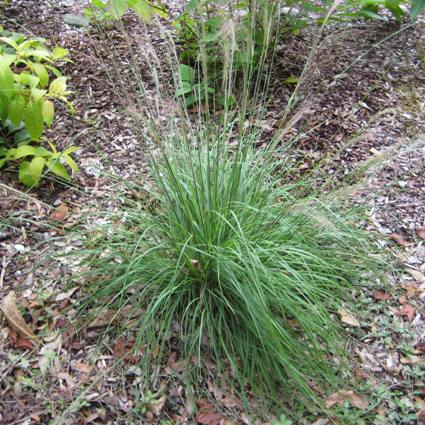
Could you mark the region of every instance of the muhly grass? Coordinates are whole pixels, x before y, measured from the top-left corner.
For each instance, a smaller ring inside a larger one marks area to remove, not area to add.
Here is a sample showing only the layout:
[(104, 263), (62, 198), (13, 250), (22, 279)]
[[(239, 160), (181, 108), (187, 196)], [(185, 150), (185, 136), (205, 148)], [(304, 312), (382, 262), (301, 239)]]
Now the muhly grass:
[(141, 208), (124, 207), (117, 226), (107, 226), (102, 237), (97, 233), (91, 249), (84, 253), (89, 271), (92, 306), (107, 306), (118, 310), (129, 304), (142, 313), (137, 318), (137, 348), (143, 348), (146, 372), (153, 370), (166, 351), (171, 337), (177, 337), (180, 357), (186, 361), (185, 379), (198, 386), (204, 366), (213, 362), (224, 379), (243, 391), (249, 388), (256, 395), (285, 402), (280, 395), (285, 390), (300, 392), (315, 399), (314, 386), (327, 389), (335, 386), (344, 363), (344, 337), (334, 314), (355, 284), (362, 284), (362, 277), (379, 269), (379, 261), (373, 253), (373, 245), (363, 230), (358, 228), (351, 219), (314, 198), (297, 199), (297, 185), (287, 185), (275, 171), (277, 164), (268, 150), (254, 150), (255, 132), (241, 137), (237, 145), (230, 148), (230, 135), (218, 134), (212, 130), (199, 135), (201, 140), (184, 141), (175, 134), (162, 145), (160, 158), (154, 160), (151, 171), (156, 179), (156, 191), (149, 205)]
[[(114, 86), (121, 90), (124, 111), (145, 111), (146, 117), (134, 116), (134, 129), (148, 156), (154, 146), (149, 173), (157, 182), (145, 202), (133, 202), (126, 197), (116, 217), (107, 216), (106, 225), (89, 231), (87, 248), (76, 253), (84, 258), (84, 272), (74, 277), (85, 280), (89, 293), (87, 306), (92, 314), (116, 308), (117, 318), (127, 305), (131, 305), (131, 322), (136, 335), (135, 350), (143, 349), (142, 363), (146, 384), (167, 356), (171, 344), (185, 363), (184, 380), (199, 396), (209, 367), (214, 364), (216, 376), (242, 396), (249, 393), (282, 405), (301, 394), (317, 402), (320, 394), (337, 387), (347, 361), (346, 336), (340, 326), (336, 312), (345, 301), (349, 301), (355, 285), (369, 284), (383, 269), (374, 242), (355, 218), (324, 197), (302, 197), (308, 184), (301, 181), (288, 184), (282, 152), (278, 148), (285, 132), (297, 115), (277, 131), (268, 148), (256, 148), (261, 136), (256, 129), (256, 123), (264, 114), (271, 66), (265, 49), (258, 68), (253, 72), (252, 65), (236, 74), (229, 59), (221, 72), (226, 99), (236, 94), (235, 80), (244, 82), (237, 93), (237, 106), (210, 110), (211, 99), (205, 89), (205, 99), (198, 104), (198, 113), (192, 114), (183, 106), (172, 119), (180, 128), (163, 128), (155, 107), (149, 104), (149, 96), (135, 55), (130, 60), (139, 91), (126, 90), (125, 80), (119, 71), (108, 74)], [(313, 57), (316, 43), (284, 113), (285, 122), (294, 105), (299, 87)], [(266, 13), (267, 39), (273, 39), (274, 17)], [(156, 57), (151, 60), (145, 60), (157, 82), (162, 74), (155, 71)], [(208, 80), (208, 67), (200, 60), (198, 73)], [(256, 25), (254, 16), (247, 39), (254, 40)], [(246, 58), (252, 57), (253, 41), (247, 45)], [(226, 52), (227, 43), (223, 41), (224, 57), (232, 57), (234, 51)], [(161, 102), (162, 91), (160, 84), (156, 82), (157, 98)], [(171, 70), (179, 68), (170, 56)], [(169, 50), (171, 56), (177, 54), (172, 44)]]

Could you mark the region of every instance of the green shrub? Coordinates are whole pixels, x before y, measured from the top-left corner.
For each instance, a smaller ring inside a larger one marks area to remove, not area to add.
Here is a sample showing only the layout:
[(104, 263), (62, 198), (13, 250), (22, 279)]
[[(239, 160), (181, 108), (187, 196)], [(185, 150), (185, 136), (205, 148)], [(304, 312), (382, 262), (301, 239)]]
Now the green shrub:
[(44, 40), (35, 38), (29, 39), (22, 34), (6, 31), (0, 26), (0, 170), (8, 161), (19, 161), (19, 180), (28, 187), (37, 186), (45, 169), (66, 180), (70, 178), (68, 171), (61, 162), (62, 159), (75, 173), (79, 169), (70, 155), (78, 148), (72, 147), (59, 154), (53, 144), (49, 141), (50, 151), (38, 143), (46, 126), (50, 127), (54, 119), (55, 111), (54, 102), (62, 102), (67, 104), (73, 113), (75, 109), (66, 97), (71, 93), (67, 89), (67, 78), (63, 76), (55, 65), (69, 60), (67, 50), (56, 46), (51, 52), (45, 47)]
[(105, 21), (117, 19), (121, 17), (130, 9), (134, 11), (139, 17), (145, 21), (149, 22), (155, 14), (161, 17), (167, 17), (168, 15), (165, 9), (160, 2), (155, 3), (147, 0), (91, 0), (90, 7), (84, 9), (84, 13), (86, 17), (94, 19), (98, 21)]

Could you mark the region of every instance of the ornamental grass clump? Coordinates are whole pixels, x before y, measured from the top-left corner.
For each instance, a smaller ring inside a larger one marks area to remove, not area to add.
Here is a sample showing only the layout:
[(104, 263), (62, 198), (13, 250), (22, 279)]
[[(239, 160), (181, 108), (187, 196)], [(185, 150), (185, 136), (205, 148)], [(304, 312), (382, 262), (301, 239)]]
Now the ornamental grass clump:
[[(156, 183), (143, 202), (125, 198), (115, 218), (108, 217), (104, 227), (92, 232), (87, 250), (79, 251), (85, 258), (91, 305), (96, 311), (116, 310), (118, 318), (131, 311), (130, 322), (137, 335), (134, 349), (143, 351), (141, 358), (146, 384), (167, 356), (170, 346), (184, 363), (184, 381), (197, 393), (205, 383), (205, 376), (209, 368), (243, 397), (249, 392), (281, 404), (300, 393), (317, 401), (319, 395), (337, 384), (345, 363), (345, 337), (335, 312), (351, 297), (354, 286), (369, 283), (380, 266), (371, 239), (348, 212), (343, 212), (327, 197), (303, 196), (307, 192), (303, 181), (287, 183), (285, 161), (288, 157), (281, 145), (282, 127), (268, 145), (258, 146), (263, 137), (256, 124), (263, 114), (271, 66), (263, 73), (248, 66), (239, 80), (244, 84), (236, 91), (232, 61), (228, 61), (220, 77), (228, 99), (236, 93), (236, 105), (225, 101), (223, 109), (209, 109), (213, 102), (206, 89), (203, 97), (198, 97), (198, 110), (190, 114), (184, 102), (169, 126), (164, 126), (156, 115), (156, 103), (149, 110), (147, 90), (137, 64), (132, 65), (141, 94), (137, 98), (123, 88), (124, 107), (129, 111), (147, 111), (145, 117), (133, 112), (135, 130), (150, 159), (149, 174)], [(118, 72), (110, 78), (121, 83), (115, 86), (126, 87)], [(208, 74), (208, 66), (199, 63), (200, 75)], [(162, 99), (163, 92), (157, 87), (156, 100)], [(175, 88), (183, 83), (176, 76)], [(157, 60), (146, 61), (152, 68)]]
[(156, 193), (146, 209), (125, 209), (117, 231), (109, 226), (104, 238), (96, 240), (96, 250), (103, 255), (89, 261), (94, 300), (108, 300), (108, 308), (114, 307), (118, 310), (129, 304), (142, 312), (137, 323), (137, 347), (143, 347), (147, 368), (160, 361), (171, 337), (177, 338), (180, 355), (186, 362), (186, 374), (195, 384), (200, 382), (200, 373), (205, 365), (213, 361), (221, 372), (242, 390), (248, 385), (253, 391), (274, 398), (282, 388), (292, 388), (314, 397), (310, 383), (327, 386), (336, 382), (335, 359), (341, 362), (340, 350), (343, 346), (338, 321), (334, 315), (354, 284), (358, 283), (364, 273), (369, 273), (377, 263), (368, 253), (368, 243), (363, 231), (315, 199), (299, 200), (296, 196), (296, 187), (283, 184), (280, 176), (273, 173), (276, 166), (270, 152), (254, 150), (255, 132), (242, 137), (236, 148), (232, 149), (226, 136), (210, 131), (199, 134), (200, 140), (169, 139), (164, 143), (161, 156), (153, 162), (152, 172), (156, 179)]

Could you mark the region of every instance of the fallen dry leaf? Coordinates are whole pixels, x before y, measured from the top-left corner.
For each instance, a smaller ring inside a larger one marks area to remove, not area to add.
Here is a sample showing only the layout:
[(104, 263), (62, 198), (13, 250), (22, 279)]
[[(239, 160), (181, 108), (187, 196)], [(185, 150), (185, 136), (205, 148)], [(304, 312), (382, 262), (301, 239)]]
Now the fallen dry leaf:
[(311, 423), (311, 425), (332, 425), (336, 423), (332, 421), (328, 418), (320, 418), (315, 421), (316, 422)]
[(406, 290), (406, 295), (409, 299), (410, 298), (422, 295), (423, 290), (422, 288), (415, 284), (405, 284), (401, 286), (403, 287), (402, 288)]
[(342, 322), (348, 325), (355, 327), (359, 327), (361, 326), (360, 323), (354, 315), (348, 312), (341, 308), (338, 311), (339, 314)]
[(422, 226), (416, 230), (417, 235), (422, 239), (425, 239), (425, 225)]
[(400, 358), (400, 362), (403, 364), (421, 364), (423, 361), (421, 357), (413, 355), (409, 355), (409, 356)]
[(420, 272), (416, 270), (410, 269), (407, 270), (407, 271), (417, 282), (421, 283), (425, 283), (425, 276)]
[(65, 203), (61, 203), (52, 213), (51, 215), (51, 219), (55, 221), (61, 222), (65, 220), (68, 216), (69, 215), (69, 211), (68, 207)]
[(354, 407), (363, 410), (367, 408), (369, 404), (367, 400), (366, 400), (360, 395), (356, 393), (352, 390), (340, 390), (327, 398), (325, 402), (326, 407), (331, 407), (336, 404), (343, 407), (344, 402), (347, 401)]
[(82, 373), (89, 374), (90, 374), (91, 370), (92, 370), (92, 366), (89, 365), (89, 364), (77, 362), (72, 367)]
[(416, 349), (425, 353), (425, 343), (421, 342), (418, 342), (415, 346)]
[(97, 328), (109, 325), (114, 321), (122, 319), (128, 320), (128, 319), (137, 317), (141, 313), (138, 311), (136, 311), (132, 305), (129, 304), (125, 306), (120, 310), (104, 310), (98, 313), (96, 318), (88, 325), (88, 328), (91, 329)]
[(34, 343), (30, 340), (26, 338), (18, 338), (14, 344), (15, 349), (16, 348), (27, 349), (32, 350), (30, 349), (34, 348)]
[(203, 399), (198, 401), (198, 405), (200, 406), (200, 410), (196, 416), (197, 423), (205, 425), (224, 425), (228, 423), (225, 417), (218, 413), (214, 412), (215, 408), (213, 404), (211, 404), (207, 399)]
[(2, 304), (1, 309), (7, 320), (12, 328), (17, 331), (20, 336), (33, 339), (37, 338), (31, 329), (26, 323), (21, 315), (16, 303), (15, 293), (11, 290), (4, 299)]
[(388, 237), (399, 245), (402, 246), (406, 246), (407, 244), (403, 237), (400, 235), (395, 233), (391, 233)]
[(105, 310), (97, 315), (97, 316), (88, 326), (89, 329), (92, 329), (101, 327), (109, 325), (116, 317), (117, 316), (117, 312), (113, 310)]
[(197, 423), (205, 425), (223, 425), (225, 422), (225, 417), (220, 414), (216, 413), (208, 412), (201, 412), (197, 414), (196, 419)]
[(425, 407), (423, 408), (421, 408), (416, 414), (417, 419), (420, 421), (425, 421)]
[(127, 351), (126, 348), (126, 340), (122, 337), (120, 337), (116, 343), (114, 347), (114, 352), (116, 356), (120, 358), (124, 357)]
[(54, 339), (48, 342), (40, 349), (39, 356), (39, 363), (38, 361), (40, 371), (42, 375), (45, 375), (55, 361), (56, 359), (56, 352), (59, 351), (62, 345), (62, 335), (58, 334)]
[(166, 400), (166, 396), (161, 396), (160, 398), (154, 401), (150, 402), (150, 407), (153, 413), (158, 416), (161, 412)]
[(373, 292), (373, 296), (376, 300), (383, 301), (388, 300), (390, 297), (390, 295), (385, 292), (381, 291), (375, 291)]
[(57, 378), (62, 380), (65, 381), (68, 388), (71, 389), (75, 386), (73, 378), (66, 372), (60, 372), (56, 374), (56, 376)]
[(185, 365), (186, 363), (184, 359), (182, 359), (178, 361), (176, 361), (176, 357), (177, 353), (176, 352), (172, 352), (167, 361), (167, 366), (173, 370), (182, 371), (185, 369)]
[(71, 297), (79, 288), (80, 287), (74, 287), (69, 290), (69, 291), (62, 293), (58, 294), (55, 299), (56, 302), (60, 302)]
[(413, 321), (414, 318), (416, 314), (416, 310), (415, 309), (412, 305), (408, 304), (404, 304), (402, 308), (396, 312), (396, 315), (403, 317), (404, 315), (409, 321)]

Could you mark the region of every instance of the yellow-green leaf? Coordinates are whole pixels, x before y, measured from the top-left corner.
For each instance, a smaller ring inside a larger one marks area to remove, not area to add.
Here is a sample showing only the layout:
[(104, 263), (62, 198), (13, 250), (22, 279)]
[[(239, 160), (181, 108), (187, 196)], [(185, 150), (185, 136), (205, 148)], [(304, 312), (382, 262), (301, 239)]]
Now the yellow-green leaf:
[(51, 101), (47, 100), (44, 100), (42, 104), (42, 112), (43, 118), (45, 123), (50, 127), (53, 121), (54, 117), (54, 105)]
[(49, 94), (56, 96), (63, 96), (67, 94), (67, 86), (66, 82), (67, 78), (65, 77), (59, 77), (54, 80), (50, 83), (49, 90)]
[(35, 157), (30, 161), (24, 161), (20, 164), (19, 171), (19, 179), (22, 183), (28, 187), (36, 187), (40, 183), (41, 175), (45, 165), (45, 159), (41, 157)]
[(137, 15), (142, 19), (147, 22), (150, 22), (152, 18), (153, 14), (152, 7), (149, 3), (144, 0), (136, 0), (132, 3), (132, 7)]
[(33, 101), (37, 102), (41, 100), (42, 98), (47, 92), (48, 91), (36, 88), (32, 87), (34, 88), (31, 88), (31, 92), (33, 99)]
[(52, 55), (54, 59), (61, 59), (68, 56), (69, 55), (69, 51), (66, 49), (59, 47), (55, 47), (52, 52)]
[(18, 147), (17, 147), (15, 152), (14, 153), (13, 158), (16, 160), (28, 156), (36, 156), (37, 154), (36, 148), (30, 145), (23, 145)]

